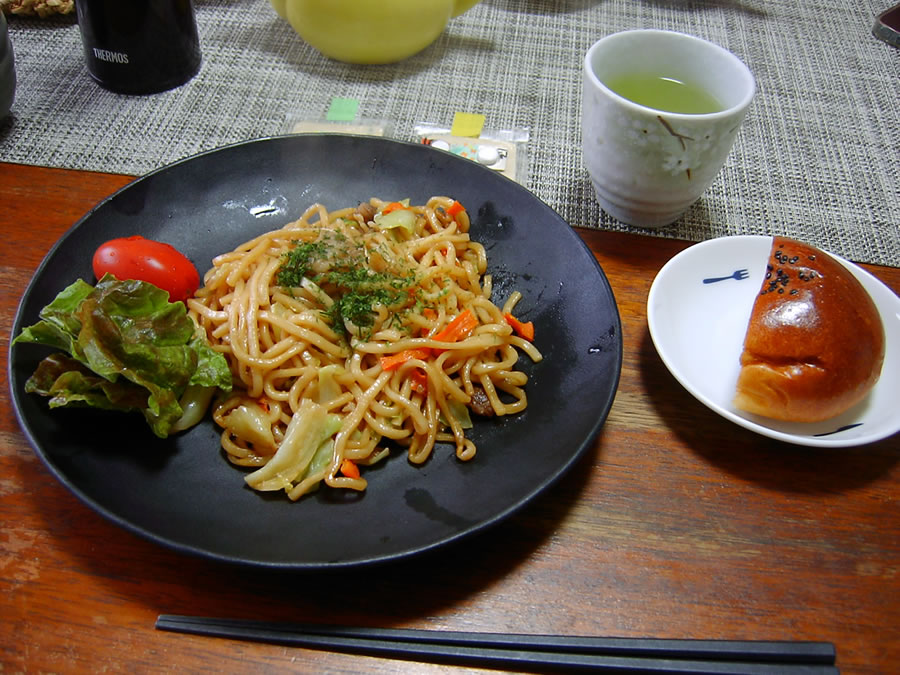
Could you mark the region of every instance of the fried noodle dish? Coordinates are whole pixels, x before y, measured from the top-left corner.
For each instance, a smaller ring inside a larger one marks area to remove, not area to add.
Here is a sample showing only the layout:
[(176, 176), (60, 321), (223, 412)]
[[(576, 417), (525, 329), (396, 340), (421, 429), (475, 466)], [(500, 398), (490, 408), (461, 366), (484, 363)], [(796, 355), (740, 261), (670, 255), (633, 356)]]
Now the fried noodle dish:
[(187, 301), (190, 316), (205, 331), (211, 346), (228, 360), (236, 387), (213, 404), (213, 418), (222, 429), (221, 444), (232, 464), (256, 469), (244, 476), (248, 485), (260, 491), (284, 490), (292, 501), (324, 484), (335, 488), (366, 489), (365, 468), (387, 457), (390, 448), (404, 448), (412, 464), (425, 463), (438, 443), (451, 443), (459, 460), (473, 459), (477, 449), (465, 432), (472, 427), (471, 416), (501, 416), (525, 410), (527, 374), (514, 369), (522, 351), (537, 363), (542, 357), (535, 345), (533, 323), (520, 321), (512, 314), (521, 294), (514, 291), (500, 307), (491, 300), (492, 283), (483, 246), (469, 238), (469, 216), (462, 204), (446, 197), (433, 197), (423, 207), (372, 198), (368, 203), (331, 212), (316, 203), (299, 220), (255, 238), (216, 258), (195, 296)]

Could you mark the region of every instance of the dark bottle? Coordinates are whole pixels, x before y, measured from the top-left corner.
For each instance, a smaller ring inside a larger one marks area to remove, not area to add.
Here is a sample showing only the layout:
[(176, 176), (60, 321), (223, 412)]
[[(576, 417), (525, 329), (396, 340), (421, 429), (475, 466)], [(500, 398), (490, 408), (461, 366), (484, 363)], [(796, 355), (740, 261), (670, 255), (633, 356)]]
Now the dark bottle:
[(119, 93), (132, 94), (150, 94), (173, 88), (191, 79), (199, 70), (201, 58), (197, 28), (191, 0), (76, 0), (76, 10), (83, 42), (88, 72), (103, 87)]

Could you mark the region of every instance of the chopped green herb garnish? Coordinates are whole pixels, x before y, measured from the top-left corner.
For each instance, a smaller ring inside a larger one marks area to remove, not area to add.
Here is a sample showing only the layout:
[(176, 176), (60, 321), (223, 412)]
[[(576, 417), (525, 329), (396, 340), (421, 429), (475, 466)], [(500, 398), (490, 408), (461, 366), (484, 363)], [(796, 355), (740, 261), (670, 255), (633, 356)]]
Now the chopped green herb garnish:
[(287, 287), (299, 287), (303, 278), (307, 273), (313, 261), (323, 256), (327, 249), (326, 245), (321, 241), (300, 244), (284, 255), (282, 263), (277, 274), (276, 280), (279, 285)]
[(373, 326), (374, 320), (373, 306), (382, 305), (388, 306), (396, 304), (404, 294), (381, 289), (366, 291), (349, 291), (340, 296), (331, 307), (331, 313), (334, 328), (340, 332), (344, 332), (344, 320), (347, 320), (365, 332)]
[(401, 325), (398, 314), (407, 310), (417, 302), (415, 294), (410, 291), (416, 284), (416, 276), (410, 272), (403, 274), (373, 271), (366, 263), (367, 256), (363, 246), (354, 244), (342, 233), (325, 230), (317, 241), (299, 244), (285, 254), (276, 276), (276, 283), (288, 287), (300, 287), (304, 276), (313, 282), (332, 298), (333, 304), (327, 313), (331, 320), (333, 329), (342, 334), (346, 334), (345, 321), (350, 322), (365, 334), (370, 332), (375, 320), (375, 307), (383, 306), (391, 309), (388, 325)]

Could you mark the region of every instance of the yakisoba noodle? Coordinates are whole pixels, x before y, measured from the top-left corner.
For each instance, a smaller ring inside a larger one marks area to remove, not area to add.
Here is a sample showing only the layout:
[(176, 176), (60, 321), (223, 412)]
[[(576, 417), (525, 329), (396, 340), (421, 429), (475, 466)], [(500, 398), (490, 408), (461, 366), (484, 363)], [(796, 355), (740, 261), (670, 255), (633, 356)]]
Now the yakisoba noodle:
[(493, 304), (484, 246), (469, 239), (469, 217), (460, 204), (444, 197), (433, 197), (424, 207), (378, 200), (333, 212), (313, 204), (297, 222), (264, 234), (215, 259), (195, 297), (188, 301), (190, 314), (206, 332), (212, 346), (228, 358), (236, 386), (231, 395), (214, 403), (213, 418), (222, 428), (221, 442), (229, 460), (238, 466), (259, 467), (244, 478), (251, 487), (261, 490), (284, 490), (294, 500), (323, 483), (335, 488), (365, 489), (366, 481), (358, 470), (385, 458), (390, 446), (405, 448), (410, 461), (419, 465), (431, 455), (436, 443), (453, 443), (458, 459), (471, 460), (477, 449), (464, 432), (470, 425), (469, 408), (486, 415), (509, 415), (526, 409), (525, 373), (514, 370), (521, 349), (534, 361), (542, 359), (527, 329), (511, 315), (521, 294), (513, 292), (502, 307)]

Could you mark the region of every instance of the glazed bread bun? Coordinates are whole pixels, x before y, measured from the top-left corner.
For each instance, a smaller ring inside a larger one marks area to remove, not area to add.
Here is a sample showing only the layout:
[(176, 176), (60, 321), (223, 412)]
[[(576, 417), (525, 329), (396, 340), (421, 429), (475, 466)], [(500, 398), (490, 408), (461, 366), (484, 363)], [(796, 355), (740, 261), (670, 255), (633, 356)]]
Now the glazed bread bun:
[(809, 245), (788, 238), (774, 237), (763, 287), (755, 301), (745, 338), (734, 406), (740, 410), (784, 421), (817, 422), (837, 416), (863, 399), (873, 387), (880, 376), (885, 350), (885, 334), (879, 313), (869, 294), (849, 270), (829, 255)]

